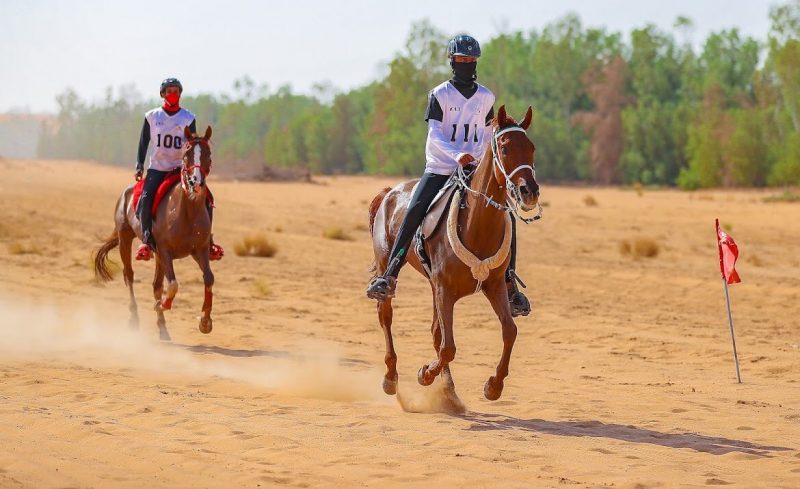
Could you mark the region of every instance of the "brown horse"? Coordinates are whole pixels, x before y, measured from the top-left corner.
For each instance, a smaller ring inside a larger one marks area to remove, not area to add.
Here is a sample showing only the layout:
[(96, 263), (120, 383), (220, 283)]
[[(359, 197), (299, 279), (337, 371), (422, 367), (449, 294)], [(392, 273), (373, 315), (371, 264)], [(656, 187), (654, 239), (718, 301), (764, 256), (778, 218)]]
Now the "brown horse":
[[(153, 287), (160, 339), (170, 340), (163, 311), (171, 309), (173, 300), (179, 288), (172, 261), (192, 255), (203, 273), (205, 291), (199, 328), (202, 333), (210, 333), (212, 329), (211, 317), (214, 277), (210, 267), (209, 254), (211, 223), (206, 201), (209, 192), (204, 179), (209, 174), (212, 162), (210, 139), (213, 132), (209, 126), (202, 137), (192, 133), (186, 127), (181, 171), (181, 184), (174, 186), (164, 198), (154, 215), (153, 236), (156, 241), (156, 267)], [(141, 223), (136, 215), (132, 201), (133, 185), (126, 188), (118, 200), (115, 211), (115, 230), (98, 250), (95, 256), (95, 273), (97, 278), (109, 282), (112, 278), (107, 266), (107, 256), (112, 249), (119, 245), (125, 283), (128, 287), (130, 296), (130, 326), (138, 329), (138, 310), (133, 288), (134, 274), (131, 261), (132, 243), (134, 237), (142, 239)], [(163, 285), (165, 276), (167, 280), (166, 294), (164, 295)]]
[[(484, 395), (488, 400), (497, 400), (501, 395), (517, 330), (511, 314), (504, 274), (509, 262), (508, 250), (511, 230), (510, 210), (530, 210), (538, 206), (539, 189), (533, 168), (535, 147), (525, 133), (532, 121), (533, 110), (529, 107), (523, 121), (518, 124), (506, 114), (505, 106), (501, 106), (493, 122), (492, 142), (483, 156), (468, 187), (458, 191), (450, 206), (447, 226), (439, 226), (431, 236), (425, 236), (424, 244), (431, 263), (429, 278), (416, 254), (409, 252), (408, 263), (429, 279), (433, 295), (433, 319), (431, 328), (437, 357), (418, 371), (418, 382), (429, 386), (441, 372), (451, 390), (454, 386), (448, 365), (455, 359), (456, 349), (453, 333), (453, 309), (457, 300), (481, 290), (489, 300), (502, 326), (503, 352), (495, 373), (485, 384)], [(416, 181), (409, 181), (390, 189), (384, 189), (373, 201), (370, 207), (370, 223), (375, 259), (373, 271), (377, 276), (386, 270), (390, 250), (402, 221)], [(387, 372), (382, 385), (388, 395), (395, 395), (398, 378), (396, 367), (397, 359), (391, 331), (393, 315), (391, 298), (378, 303), (378, 318), (385, 335)], [(459, 211), (459, 192), (465, 192), (465, 210)], [(413, 243), (408, 249), (417, 249)]]

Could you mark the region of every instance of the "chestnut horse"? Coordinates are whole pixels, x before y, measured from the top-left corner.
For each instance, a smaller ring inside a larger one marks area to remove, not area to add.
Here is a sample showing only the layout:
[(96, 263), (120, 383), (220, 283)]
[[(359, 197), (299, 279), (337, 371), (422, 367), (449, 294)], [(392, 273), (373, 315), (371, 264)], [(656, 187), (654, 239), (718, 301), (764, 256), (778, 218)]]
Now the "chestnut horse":
[[(180, 185), (175, 185), (164, 198), (155, 213), (152, 232), (156, 242), (156, 266), (153, 287), (160, 339), (170, 340), (163, 311), (171, 309), (173, 300), (179, 288), (172, 261), (191, 255), (198, 264), (203, 274), (205, 290), (199, 328), (202, 333), (210, 333), (212, 329), (211, 317), (214, 277), (210, 267), (209, 254), (211, 223), (206, 201), (209, 192), (204, 180), (209, 173), (212, 161), (210, 140), (212, 131), (210, 125), (202, 137), (192, 133), (186, 127), (181, 170)], [(133, 237), (142, 238), (141, 223), (136, 215), (132, 201), (133, 185), (129, 185), (123, 192), (115, 207), (115, 230), (98, 250), (95, 256), (95, 273), (97, 278), (106, 282), (113, 279), (106, 264), (108, 253), (118, 245), (123, 266), (123, 275), (130, 294), (130, 326), (138, 329), (138, 310), (133, 288), (134, 274), (131, 259)], [(165, 275), (167, 280), (166, 295), (163, 287)]]
[[(438, 226), (436, 231), (424, 239), (425, 248), (431, 263), (429, 277), (415, 253), (408, 253), (408, 263), (429, 279), (433, 296), (433, 318), (431, 327), (436, 358), (419, 369), (418, 380), (421, 385), (430, 385), (441, 372), (450, 390), (454, 386), (448, 365), (455, 359), (456, 349), (453, 333), (453, 311), (456, 301), (481, 290), (488, 299), (502, 326), (503, 351), (494, 375), (489, 378), (484, 387), (484, 396), (491, 401), (500, 397), (508, 371), (510, 358), (517, 331), (509, 305), (505, 274), (510, 258), (508, 251), (511, 231), (511, 217), (508, 211), (541, 209), (538, 205), (539, 187), (535, 179), (534, 164), (534, 145), (525, 133), (533, 119), (533, 110), (529, 107), (523, 121), (517, 125), (502, 106), (492, 124), (492, 141), (479, 163), (469, 186), (461, 185), (450, 206), (447, 226)], [(416, 180), (383, 190), (370, 205), (370, 223), (375, 259), (373, 270), (376, 276), (384, 273), (391, 248), (405, 214)], [(385, 336), (387, 372), (383, 382), (383, 390), (390, 395), (396, 394), (398, 377), (396, 367), (397, 359), (391, 332), (393, 313), (391, 298), (378, 303), (378, 317)], [(464, 193), (465, 210), (459, 211), (459, 193)], [(416, 243), (408, 248), (416, 250)]]

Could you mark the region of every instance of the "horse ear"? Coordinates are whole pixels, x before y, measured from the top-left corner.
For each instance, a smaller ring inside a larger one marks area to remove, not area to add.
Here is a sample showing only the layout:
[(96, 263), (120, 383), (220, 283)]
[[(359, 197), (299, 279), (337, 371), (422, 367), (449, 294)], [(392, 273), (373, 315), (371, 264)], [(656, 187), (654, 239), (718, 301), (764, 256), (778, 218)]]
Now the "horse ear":
[(533, 119), (533, 110), (531, 106), (530, 105), (524, 117), (524, 118), (520, 124), (521, 127), (526, 130), (529, 128), (532, 123)]
[(210, 125), (208, 125), (206, 130), (205, 132), (204, 139), (209, 140), (210, 140), (212, 133), (212, 129)]
[(505, 105), (503, 105), (499, 108), (498, 112), (497, 117), (498, 124), (502, 126), (506, 121), (507, 119), (507, 115)]
[(192, 134), (190, 130), (189, 126), (185, 126), (184, 129), (184, 134), (185, 138), (187, 141), (191, 139), (192, 138)]

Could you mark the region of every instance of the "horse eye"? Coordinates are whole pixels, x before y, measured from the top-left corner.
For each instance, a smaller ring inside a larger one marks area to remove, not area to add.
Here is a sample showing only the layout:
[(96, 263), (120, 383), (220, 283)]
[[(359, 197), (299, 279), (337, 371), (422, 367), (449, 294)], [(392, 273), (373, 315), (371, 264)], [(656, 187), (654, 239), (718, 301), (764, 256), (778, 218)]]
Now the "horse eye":
[(508, 149), (504, 147), (501, 151), (503, 155), (507, 155), (508, 153)]

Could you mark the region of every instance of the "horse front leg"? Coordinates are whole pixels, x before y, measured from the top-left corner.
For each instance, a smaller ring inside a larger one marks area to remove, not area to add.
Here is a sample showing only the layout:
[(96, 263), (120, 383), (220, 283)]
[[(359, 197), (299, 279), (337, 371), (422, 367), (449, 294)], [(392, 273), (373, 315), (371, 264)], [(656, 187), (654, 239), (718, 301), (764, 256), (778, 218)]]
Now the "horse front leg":
[(199, 324), (199, 330), (206, 335), (212, 331), (212, 320), (211, 316), (213, 301), (213, 293), (212, 289), (214, 284), (214, 276), (210, 268), (209, 247), (203, 247), (202, 251), (192, 256), (198, 264), (203, 274), (204, 286), (204, 300), (202, 308), (202, 314)]
[(398, 379), (398, 374), (396, 369), (397, 357), (394, 347), (392, 333), (393, 311), (391, 298), (378, 302), (377, 309), (379, 321), (385, 337), (385, 346), (386, 350), (385, 357), (385, 362), (387, 369), (382, 385), (384, 392), (388, 395), (392, 395), (396, 394)]
[(170, 310), (174, 299), (178, 291), (179, 286), (175, 274), (172, 256), (167, 252), (158, 252), (159, 259), (163, 268), (167, 284), (165, 296), (161, 301), (161, 308), (164, 310)]
[(505, 282), (500, 278), (484, 285), (484, 293), (491, 304), (494, 311), (500, 321), (502, 330), (503, 348), (501, 358), (496, 368), (496, 373), (487, 380), (484, 387), (484, 396), (489, 400), (496, 400), (500, 398), (504, 385), (504, 379), (508, 376), (511, 353), (517, 334), (517, 328), (512, 317)]
[(421, 385), (426, 386), (430, 385), (434, 380), (444, 369), (448, 368), (449, 363), (455, 358), (456, 350), (453, 334), (453, 310), (455, 301), (438, 288), (434, 286), (434, 314), (436, 315), (432, 326), (432, 330), (434, 337), (434, 342), (439, 337), (438, 349), (435, 344), (434, 346), (437, 351), (438, 357), (433, 362), (420, 368), (418, 372), (418, 381)]
[(153, 293), (155, 301), (154, 309), (157, 314), (157, 323), (159, 330), (159, 334), (160, 340), (165, 341), (172, 340), (166, 327), (166, 322), (162, 306), (163, 286), (164, 278), (165, 274), (163, 266), (161, 264), (160, 259), (156, 259), (156, 265), (153, 283)]

